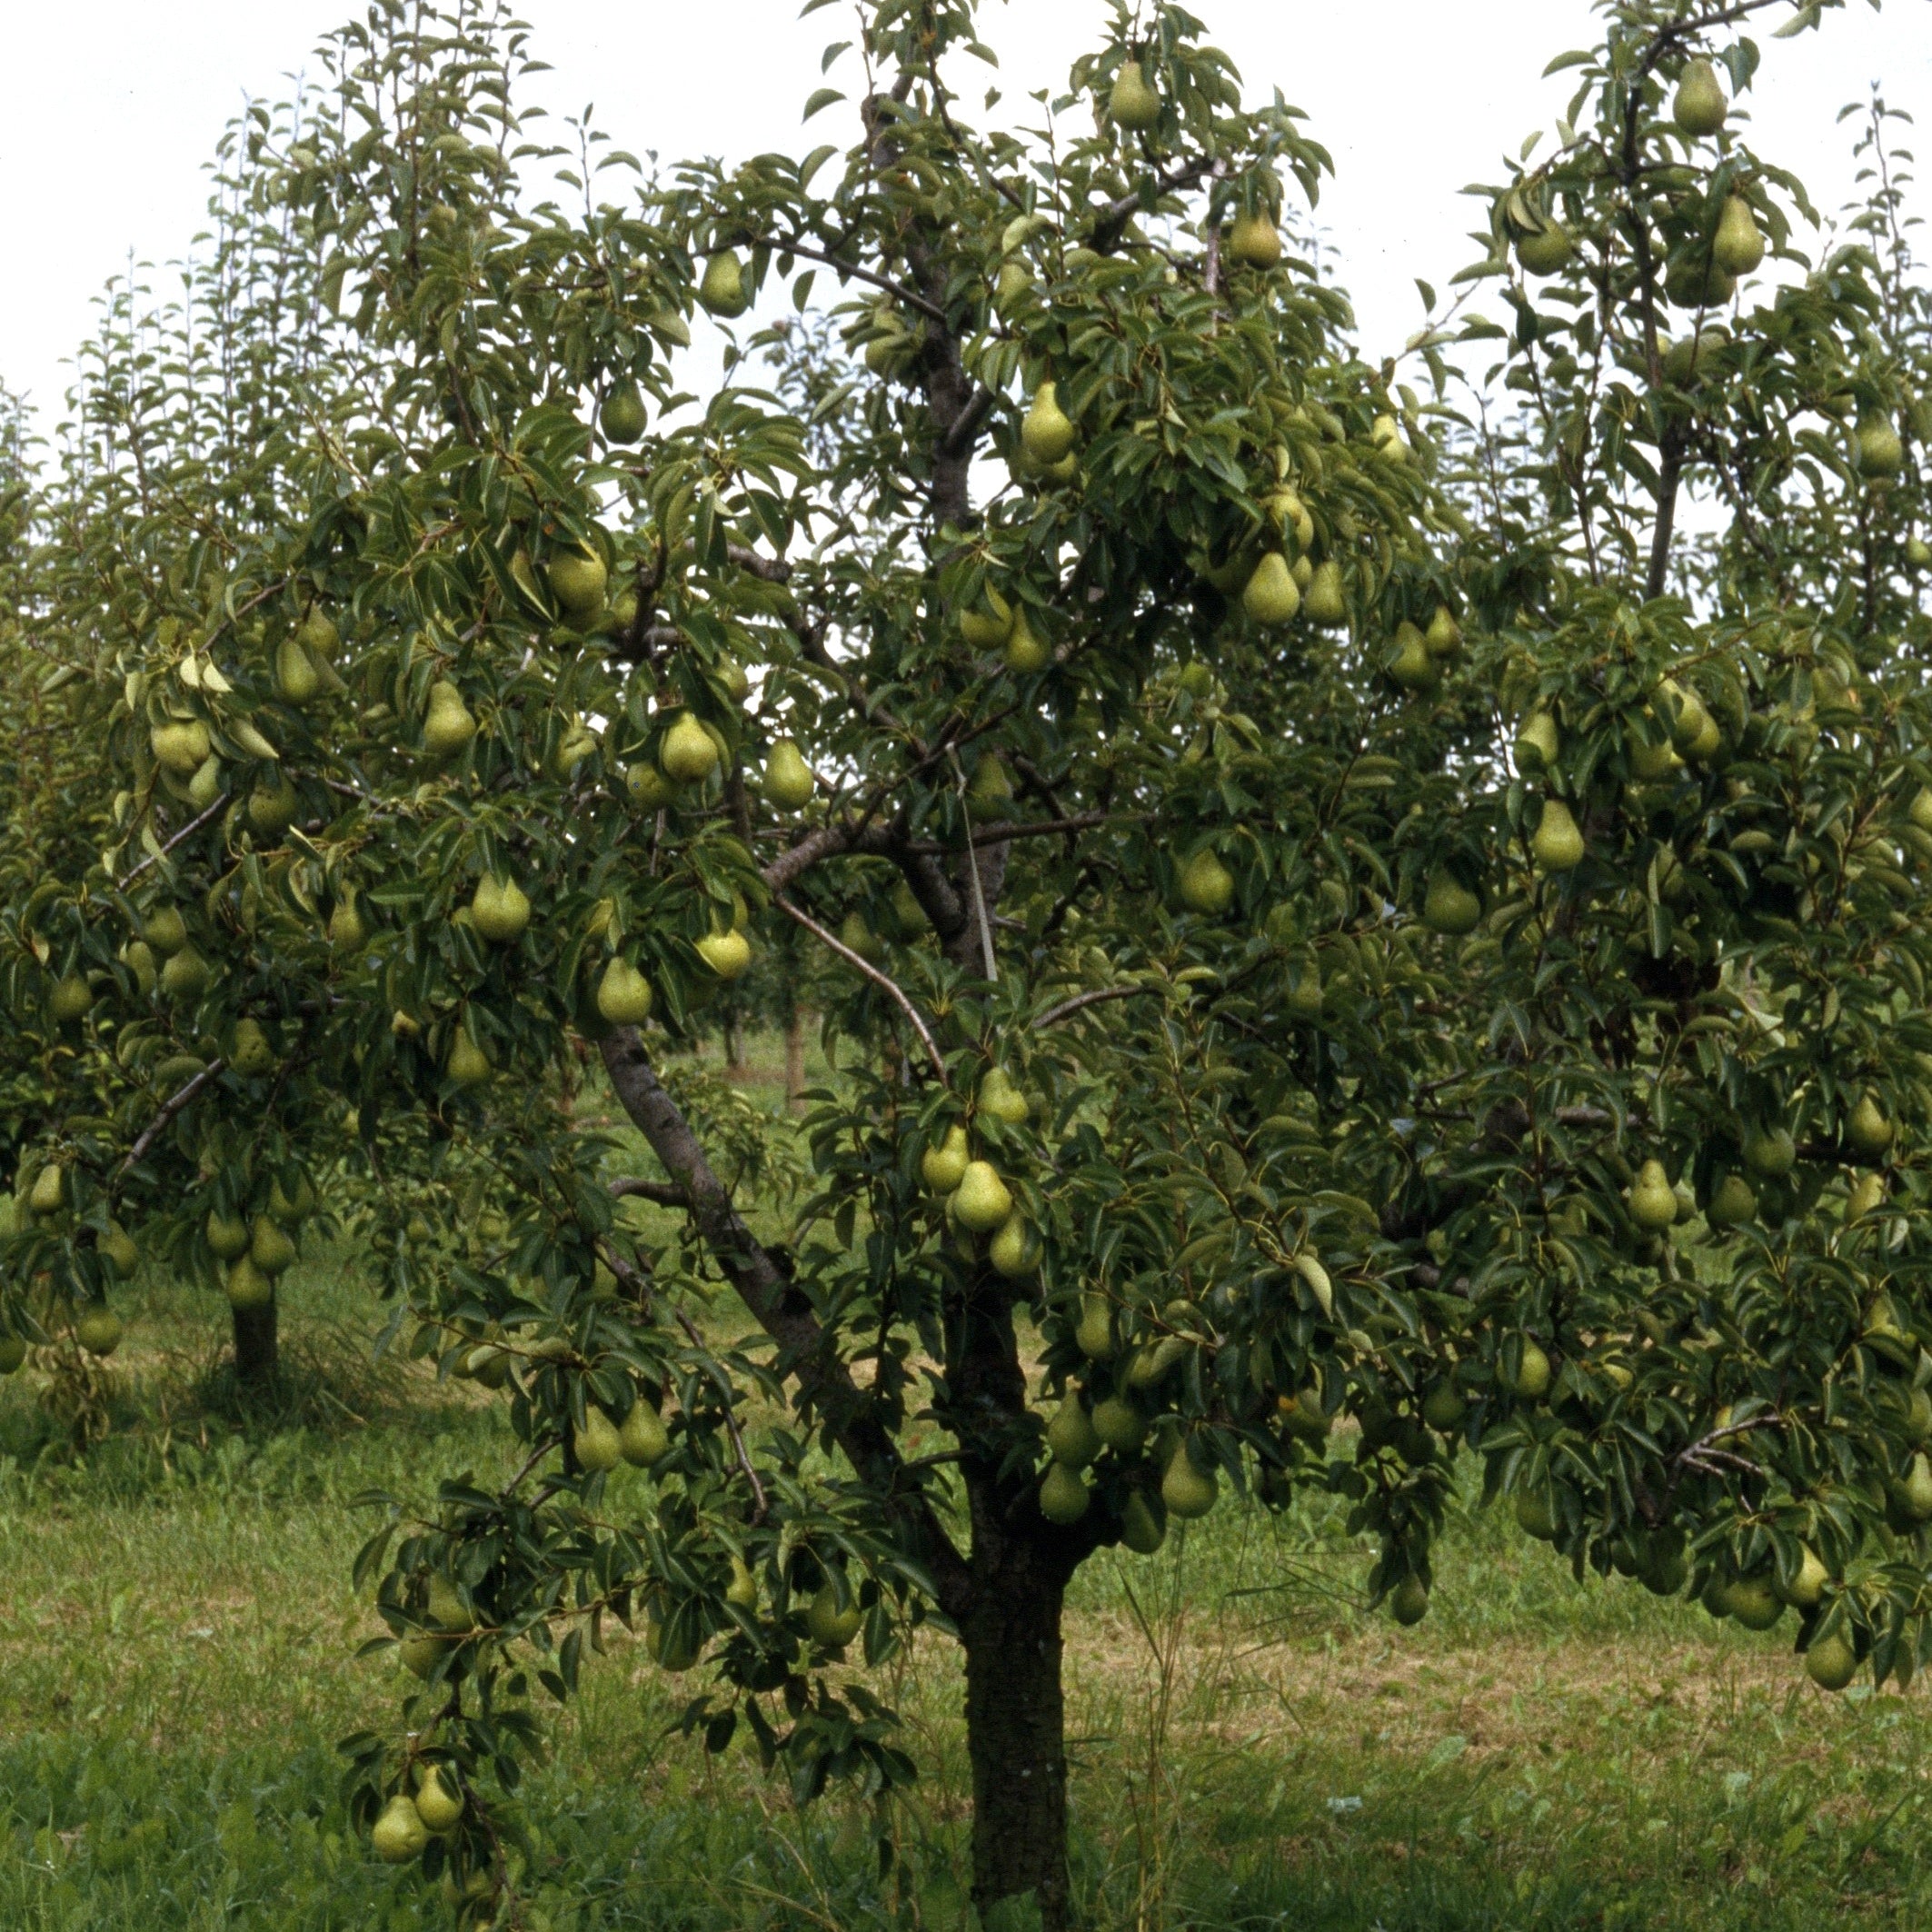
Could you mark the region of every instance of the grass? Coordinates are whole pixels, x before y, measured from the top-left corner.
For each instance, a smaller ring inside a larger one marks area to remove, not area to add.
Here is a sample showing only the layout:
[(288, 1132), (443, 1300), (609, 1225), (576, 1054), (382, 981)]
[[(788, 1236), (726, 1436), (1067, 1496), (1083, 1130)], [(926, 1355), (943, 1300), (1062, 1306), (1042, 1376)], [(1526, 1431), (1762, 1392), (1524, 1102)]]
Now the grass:
[[(1453, 1932), (1509, 1928), (1919, 1927), (1932, 1912), (1932, 1728), (1922, 1698), (1813, 1692), (1778, 1635), (1755, 1638), (1622, 1582), (1582, 1587), (1498, 1512), (1453, 1519), (1429, 1620), (1407, 1633), (1356, 1607), (1367, 1558), (1319, 1498), (1280, 1521), (1224, 1506), (1152, 1560), (1101, 1555), (1077, 1579), (1069, 1618), (1076, 1883), (1089, 1921), (1124, 1929), (1293, 1927), (1297, 1932)], [(365, 1529), (353, 1498), (374, 1485), (425, 1490), (445, 1474), (501, 1469), (513, 1448), (498, 1410), (368, 1357), (373, 1309), (340, 1256), (296, 1271), (284, 1295), (294, 1396), (267, 1421), (239, 1409), (214, 1365), (222, 1328), (212, 1298), (164, 1284), (130, 1297), (116, 1434), (79, 1464), (63, 1455), (24, 1375), (0, 1391), (0, 1927), (35, 1932), (393, 1929), (447, 1926), (447, 1909), (413, 1877), (381, 1868), (345, 1827), (334, 1740), (396, 1710), (396, 1665), (353, 1658), (374, 1621), (347, 1584), (347, 1559)], [(742, 1752), (714, 1763), (667, 1732), (693, 1680), (667, 1680), (627, 1644), (594, 1666), (523, 1799), (538, 1847), (519, 1923), (532, 1932), (687, 1927), (694, 1932), (962, 1925), (966, 1809), (957, 1657), (928, 1638), (890, 1684), (925, 1777), (884, 1822), (899, 1857), (881, 1878), (872, 1812), (839, 1798), (801, 1815)]]

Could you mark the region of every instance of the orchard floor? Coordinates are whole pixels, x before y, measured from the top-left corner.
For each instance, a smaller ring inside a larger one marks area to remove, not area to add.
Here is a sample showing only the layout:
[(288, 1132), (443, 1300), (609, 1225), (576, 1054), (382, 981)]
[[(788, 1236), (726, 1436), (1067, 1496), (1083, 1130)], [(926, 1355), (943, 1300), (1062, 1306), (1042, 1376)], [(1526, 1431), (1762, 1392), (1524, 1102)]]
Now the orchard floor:
[[(1291, 1927), (1297, 1932), (1453, 1932), (1451, 1928), (1921, 1927), (1932, 1920), (1932, 1707), (1922, 1694), (1824, 1698), (1803, 1681), (1780, 1635), (1754, 1638), (1623, 1583), (1578, 1588), (1546, 1552), (1491, 1514), (1453, 1523), (1429, 1619), (1411, 1633), (1360, 1614), (1354, 1598), (1367, 1562), (1321, 1507), (1273, 1525), (1227, 1504), (1152, 1561), (1102, 1556), (1081, 1578), (1069, 1625), (1076, 1880), (1087, 1923), (1113, 1928)], [(443, 1475), (503, 1469), (512, 1444), (497, 1413), (368, 1361), (369, 1301), (354, 1281), (314, 1266), (293, 1278), (286, 1324), (296, 1357), (314, 1372), (304, 1427), (243, 1430), (222, 1421), (195, 1377), (221, 1339), (210, 1299), (174, 1288), (137, 1293), (122, 1368), (128, 1426), (80, 1465), (49, 1452), (30, 1374), (0, 1387), (0, 1920), (14, 1932), (401, 1929), (449, 1923), (414, 1878), (381, 1868), (344, 1826), (335, 1739), (394, 1716), (398, 1667), (352, 1654), (375, 1623), (347, 1581), (372, 1488), (423, 1494)], [(886, 1822), (900, 1858), (881, 1879), (875, 1814), (838, 1798), (802, 1815), (742, 1752), (713, 1764), (667, 1730), (692, 1680), (666, 1680), (627, 1646), (591, 1667), (583, 1700), (552, 1721), (555, 1757), (525, 1788), (539, 1848), (517, 1924), (526, 1927), (819, 1928), (962, 1925), (964, 1790), (956, 1658), (932, 1638), (890, 1684), (926, 1777)], [(204, 1356), (163, 1351), (198, 1335)]]

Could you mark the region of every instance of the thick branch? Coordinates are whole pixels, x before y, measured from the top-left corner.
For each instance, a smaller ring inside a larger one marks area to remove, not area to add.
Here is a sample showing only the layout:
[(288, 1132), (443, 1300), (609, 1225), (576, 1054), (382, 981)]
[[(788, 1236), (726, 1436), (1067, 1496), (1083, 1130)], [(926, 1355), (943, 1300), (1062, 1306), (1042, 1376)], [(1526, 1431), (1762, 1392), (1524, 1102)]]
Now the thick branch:
[(682, 1189), (672, 1182), (661, 1182), (640, 1178), (626, 1177), (612, 1180), (608, 1187), (613, 1198), (641, 1198), (665, 1206), (682, 1208), (690, 1205)]

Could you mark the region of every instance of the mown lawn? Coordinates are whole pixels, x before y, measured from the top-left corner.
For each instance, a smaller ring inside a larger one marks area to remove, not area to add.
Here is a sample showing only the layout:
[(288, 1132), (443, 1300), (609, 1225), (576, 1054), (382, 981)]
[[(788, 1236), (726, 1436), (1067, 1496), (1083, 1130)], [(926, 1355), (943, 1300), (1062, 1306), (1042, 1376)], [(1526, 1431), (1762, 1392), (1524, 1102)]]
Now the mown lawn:
[[(1621, 1582), (1584, 1587), (1497, 1514), (1454, 1521), (1429, 1621), (1406, 1633), (1355, 1607), (1366, 1560), (1319, 1499), (1279, 1523), (1223, 1507), (1152, 1561), (1102, 1556), (1081, 1578), (1070, 1622), (1077, 1882), (1091, 1923), (1126, 1928), (1283, 1926), (1310, 1932), (1445, 1932), (1443, 1928), (1921, 1927), (1932, 1919), (1926, 1698), (1814, 1692), (1788, 1653), (1789, 1632), (1756, 1638)], [(82, 1932), (98, 1927), (372, 1929), (448, 1925), (441, 1902), (375, 1862), (344, 1827), (334, 1739), (394, 1713), (399, 1667), (353, 1657), (376, 1622), (348, 1586), (348, 1559), (368, 1527), (355, 1495), (504, 1468), (513, 1446), (496, 1409), (367, 1356), (376, 1314), (350, 1260), (337, 1254), (304, 1266), (284, 1295), (295, 1367), (314, 1374), (302, 1427), (238, 1429), (199, 1382), (224, 1327), (214, 1298), (163, 1284), (130, 1296), (122, 1432), (78, 1465), (50, 1445), (31, 1374), (0, 1393), (0, 1927)], [(554, 1720), (555, 1755), (524, 1792), (539, 1849), (518, 1923), (527, 1928), (947, 1927), (962, 1923), (964, 1778), (955, 1657), (935, 1638), (906, 1661), (891, 1685), (926, 1778), (887, 1819), (839, 1798), (802, 1816), (742, 1753), (713, 1764), (668, 1730), (693, 1680), (667, 1680), (623, 1642), (589, 1672), (586, 1696)], [(900, 1856), (880, 1877), (881, 1825)]]

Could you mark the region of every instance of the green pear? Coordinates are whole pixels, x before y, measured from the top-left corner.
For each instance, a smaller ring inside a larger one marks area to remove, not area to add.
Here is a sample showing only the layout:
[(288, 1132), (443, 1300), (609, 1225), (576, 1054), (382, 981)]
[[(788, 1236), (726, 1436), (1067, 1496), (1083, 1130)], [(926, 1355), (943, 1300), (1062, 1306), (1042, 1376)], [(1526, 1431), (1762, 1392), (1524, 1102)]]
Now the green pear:
[(959, 612), (958, 622), (961, 637), (970, 648), (978, 651), (1002, 650), (1005, 646), (1014, 625), (1014, 609), (999, 593), (989, 588), (985, 594), (986, 603), (983, 610), (966, 608)]
[(603, 609), (609, 573), (602, 556), (590, 549), (562, 552), (550, 561), (545, 571), (553, 596), (567, 622), (578, 630), (587, 629)]
[(1227, 260), (1236, 264), (1265, 270), (1273, 268), (1280, 263), (1283, 251), (1280, 237), (1268, 211), (1264, 209), (1253, 213), (1238, 215), (1232, 224), (1226, 248)]
[(1559, 1526), (1551, 1499), (1543, 1491), (1525, 1491), (1514, 1499), (1513, 1513), (1518, 1525), (1525, 1533), (1537, 1539), (1549, 1541), (1556, 1538)]
[(247, 1252), (251, 1238), (247, 1222), (238, 1217), (225, 1217), (211, 1209), (204, 1226), (205, 1236), (209, 1248), (219, 1260), (233, 1260)]
[(470, 907), (471, 920), (475, 931), (488, 941), (499, 944), (513, 943), (529, 925), (532, 910), (529, 900), (515, 882), (487, 874), (478, 881)]
[(760, 1598), (757, 1579), (742, 1556), (733, 1551), (731, 1558), (732, 1579), (725, 1588), (724, 1597), (726, 1602), (748, 1611), (755, 1611)]
[(1330, 558), (1315, 566), (1303, 603), (1310, 622), (1329, 628), (1346, 621), (1348, 611), (1342, 572), (1339, 563)]
[(243, 1018), (236, 1022), (226, 1059), (228, 1066), (237, 1073), (250, 1077), (260, 1076), (273, 1070), (277, 1062), (274, 1048), (260, 1023), (252, 1018)]
[(653, 764), (646, 762), (631, 765), (624, 772), (625, 790), (633, 806), (646, 813), (654, 813), (666, 809), (676, 802), (680, 788)]
[(665, 774), (681, 786), (700, 782), (711, 776), (721, 762), (718, 745), (698, 720), (686, 711), (680, 712), (666, 733), (659, 751), (659, 762)]
[(183, 949), (188, 943), (188, 931), (183, 916), (178, 909), (171, 905), (161, 905), (150, 911), (144, 920), (142, 931), (144, 941), (157, 951), (171, 956)]
[(274, 655), (274, 684), (277, 696), (284, 702), (298, 707), (304, 706), (313, 702), (321, 691), (322, 680), (314, 662), (301, 637), (292, 634), (280, 641)]
[(1552, 1366), (1546, 1351), (1534, 1339), (1525, 1337), (1523, 1340), (1519, 1367), (1514, 1376), (1505, 1378), (1505, 1386), (1512, 1395), (1524, 1401), (1539, 1401), (1548, 1394), (1552, 1379)]
[(1035, 1242), (1031, 1228), (1023, 1216), (1016, 1211), (1002, 1223), (989, 1246), (988, 1258), (995, 1270), (1006, 1279), (1025, 1280), (1034, 1274), (1037, 1265)]
[(1137, 1406), (1123, 1397), (1109, 1396), (1095, 1406), (1092, 1414), (1093, 1431), (1100, 1446), (1109, 1449), (1124, 1457), (1137, 1453), (1145, 1442), (1149, 1432), (1149, 1420)]
[(460, 1087), (471, 1087), (487, 1081), (493, 1071), (493, 1063), (482, 1046), (466, 1031), (459, 1031), (454, 1036), (448, 1053), (445, 1070), (450, 1080)]
[(1121, 1512), (1121, 1540), (1129, 1549), (1142, 1555), (1153, 1555), (1163, 1544), (1166, 1531), (1165, 1507), (1158, 1495), (1151, 1496), (1137, 1487), (1130, 1490)]
[(319, 603), (311, 603), (295, 632), (295, 636), (314, 660), (322, 663), (329, 662), (340, 641), (340, 634), (336, 625)]
[(968, 798), (971, 804), (985, 809), (1000, 809), (1010, 803), (1013, 797), (1011, 783), (1004, 764), (997, 753), (988, 752), (981, 756), (975, 767), (968, 787)]
[(1387, 664), (1388, 674), (1402, 690), (1419, 694), (1435, 690), (1442, 674), (1438, 661), (1429, 651), (1423, 632), (1412, 622), (1405, 620), (1398, 625), (1394, 651)]
[(742, 976), (752, 964), (752, 947), (744, 934), (734, 929), (729, 931), (711, 934), (698, 941), (694, 948), (706, 966), (722, 980), (733, 981)]
[(868, 963), (876, 964), (883, 958), (885, 949), (862, 911), (855, 908), (846, 914), (842, 923), (839, 936), (842, 943), (851, 951)]
[(278, 768), (272, 782), (257, 785), (251, 793), (246, 805), (247, 821), (253, 832), (260, 838), (269, 841), (279, 840), (294, 822), (301, 806), (299, 798), (286, 774)]
[(1212, 1509), (1218, 1496), (1217, 1478), (1211, 1469), (1204, 1470), (1197, 1467), (1185, 1440), (1176, 1448), (1163, 1475), (1160, 1494), (1169, 1516), (1185, 1520), (1203, 1518)]
[(1645, 1160), (1628, 1191), (1628, 1205), (1631, 1218), (1638, 1227), (1648, 1231), (1659, 1231), (1671, 1226), (1678, 1219), (1678, 1202), (1661, 1162), (1653, 1157)]
[(440, 680), (431, 687), (423, 728), (423, 748), (438, 759), (453, 757), (465, 748), (476, 734), (476, 722), (464, 703), (460, 689), (449, 680)]
[(1791, 1133), (1781, 1126), (1768, 1129), (1755, 1122), (1746, 1134), (1741, 1150), (1744, 1164), (1752, 1173), (1765, 1180), (1781, 1179), (1791, 1171), (1796, 1160), (1796, 1146)]
[(1145, 78), (1141, 63), (1136, 59), (1123, 62), (1111, 89), (1107, 105), (1108, 118), (1117, 126), (1130, 132), (1147, 132), (1158, 124), (1163, 109), (1160, 95)]
[(612, 1025), (642, 1025), (652, 1007), (652, 991), (647, 979), (635, 966), (621, 957), (612, 960), (602, 978), (595, 999), (600, 1016)]
[(1695, 253), (1680, 256), (1667, 272), (1666, 288), (1669, 300), (1679, 307), (1693, 309), (1720, 308), (1730, 302), (1736, 291), (1736, 278), (1709, 260)]
[(1718, 268), (1735, 276), (1754, 273), (1761, 264), (1765, 254), (1765, 241), (1758, 227), (1750, 204), (1741, 196), (1734, 194), (1727, 199), (1714, 241), (1711, 258)]
[(1808, 1547), (1801, 1547), (1799, 1569), (1789, 1580), (1778, 1579), (1774, 1585), (1782, 1602), (1792, 1608), (1808, 1610), (1817, 1608), (1830, 1579), (1829, 1573), (1817, 1555)]
[(956, 1123), (950, 1127), (941, 1143), (928, 1147), (921, 1158), (921, 1179), (929, 1190), (941, 1196), (950, 1195), (960, 1186), (971, 1160), (968, 1140), (964, 1127)]
[(724, 319), (736, 318), (749, 306), (749, 294), (745, 287), (742, 266), (734, 250), (721, 249), (709, 257), (697, 292), (700, 304), (712, 314)]
[[(1916, 570), (1923, 570), (1932, 565), (1932, 543), (1928, 543), (1923, 537), (1915, 533), (1906, 540), (1905, 552), (1907, 565)], [(1932, 829), (1921, 824), (1921, 830)], [(1921, 792), (1920, 797), (1926, 797), (1927, 793)]]
[(1711, 1192), (1706, 1217), (1715, 1229), (1744, 1225), (1756, 1218), (1758, 1205), (1756, 1192), (1743, 1176), (1727, 1170)]
[(794, 741), (783, 738), (773, 744), (766, 762), (762, 783), (764, 797), (776, 810), (794, 813), (811, 803), (816, 793), (816, 780)]
[(1046, 669), (1051, 661), (1051, 653), (1046, 644), (1031, 628), (1023, 607), (1016, 607), (1005, 646), (1004, 660), (1007, 670), (1014, 675), (1031, 675)]
[(399, 1646), (399, 1656), (405, 1668), (421, 1679), (427, 1680), (449, 1647), (446, 1638), (432, 1633), (418, 1633), (403, 1640)]
[(27, 1344), (24, 1337), (13, 1334), (0, 1335), (0, 1376), (11, 1375), (18, 1371), (26, 1359)]
[(372, 1845), (379, 1858), (386, 1864), (403, 1865), (418, 1857), (426, 1847), (430, 1834), (413, 1799), (399, 1792), (390, 1798), (372, 1830)]
[(908, 942), (914, 941), (930, 929), (931, 921), (923, 906), (908, 882), (902, 878), (895, 883), (889, 901), (892, 926), (898, 938)]
[(584, 1421), (573, 1431), (572, 1443), (579, 1467), (589, 1473), (608, 1472), (622, 1459), (622, 1447), (619, 1431), (602, 1409), (589, 1403), (586, 1407)]
[(1847, 1142), (1858, 1152), (1868, 1157), (1879, 1156), (1891, 1145), (1895, 1131), (1893, 1125), (1884, 1115), (1871, 1094), (1866, 1093), (1859, 1100), (1847, 1120), (1845, 1132)]
[(1525, 775), (1535, 776), (1554, 770), (1558, 762), (1560, 746), (1560, 736), (1556, 720), (1549, 711), (1539, 710), (1524, 722), (1517, 735), (1514, 749), (1517, 770)]
[(255, 1263), (250, 1253), (244, 1252), (231, 1263), (224, 1277), (224, 1290), (232, 1308), (244, 1310), (268, 1306), (275, 1292), (273, 1276)]
[(328, 941), (333, 951), (345, 956), (359, 951), (367, 941), (366, 927), (354, 897), (346, 895), (337, 901), (331, 913), (327, 928)]
[(1527, 274), (1549, 277), (1561, 272), (1573, 258), (1574, 245), (1571, 236), (1561, 224), (1552, 219), (1536, 233), (1520, 234), (1516, 240), (1516, 250), (1519, 262)]
[[(1083, 1296), (1081, 1317), (1074, 1333), (1075, 1344), (1089, 1359), (1103, 1360), (1114, 1356), (1118, 1346), (1113, 1328), (1111, 1306), (1107, 1298), (1097, 1294)], [(1107, 1405), (1104, 1401), (1096, 1411), (1097, 1427)]]
[(1453, 612), (1444, 604), (1438, 604), (1425, 632), (1425, 641), (1432, 656), (1438, 659), (1453, 659), (1459, 653), (1463, 641), (1460, 627)]
[(1689, 388), (1712, 369), (1730, 342), (1728, 332), (1719, 327), (1688, 334), (1671, 344), (1662, 361), (1664, 379), (1678, 388)]
[(464, 1811), (464, 1798), (445, 1768), (433, 1764), (423, 1772), (414, 1801), (421, 1823), (433, 1835), (443, 1835), (453, 1829)]
[(150, 746), (159, 765), (177, 777), (185, 778), (194, 773), (211, 755), (211, 741), (206, 726), (197, 720), (171, 720), (150, 728)]
[(1295, 617), (1301, 605), (1301, 594), (1281, 553), (1270, 551), (1264, 555), (1248, 581), (1241, 598), (1244, 612), (1256, 622), (1270, 625), (1284, 623)]
[(600, 410), (599, 423), (606, 442), (615, 445), (633, 445), (642, 439), (647, 425), (646, 408), (638, 384), (634, 380), (625, 379), (612, 384)]
[(858, 1635), (863, 1622), (863, 1612), (854, 1597), (842, 1606), (837, 1584), (829, 1579), (817, 1589), (807, 1609), (807, 1628), (812, 1643), (830, 1650), (842, 1649)]
[(1031, 1116), (1031, 1106), (1025, 1096), (1013, 1085), (1002, 1067), (995, 1065), (981, 1078), (976, 1097), (976, 1110), (1013, 1125), (1023, 1124)]
[(1932, 1463), (1922, 1450), (1913, 1455), (1904, 1479), (1895, 1487), (1897, 1500), (1906, 1514), (1918, 1522), (1932, 1519)]
[(1898, 475), (1904, 464), (1904, 446), (1898, 432), (1888, 418), (1877, 413), (1861, 416), (1856, 431), (1856, 457), (1859, 474), (1870, 478), (1890, 478)]
[(48, 1016), (57, 1024), (74, 1023), (85, 1017), (94, 1005), (94, 994), (85, 977), (79, 972), (71, 972), (58, 981), (51, 991), (48, 1001)]
[[(1735, 1579), (1725, 1592), (1728, 1613), (1745, 1628), (1758, 1632), (1768, 1630), (1779, 1620), (1786, 1607), (1778, 1596), (1769, 1574)], [(1927, 1514), (1932, 1514), (1932, 1494), (1928, 1494)]]
[(1531, 855), (1539, 870), (1546, 872), (1568, 871), (1580, 863), (1585, 854), (1584, 842), (1567, 804), (1562, 800), (1546, 799), (1539, 826), (1531, 841)]
[(553, 772), (560, 781), (568, 782), (580, 766), (594, 756), (599, 749), (598, 739), (582, 722), (570, 725), (561, 740), (553, 757)]
[(1850, 1683), (1857, 1669), (1857, 1658), (1852, 1644), (1843, 1633), (1836, 1631), (1813, 1642), (1804, 1655), (1807, 1675), (1821, 1688), (1830, 1692), (1841, 1691)]
[(268, 1214), (255, 1216), (251, 1231), (250, 1256), (256, 1268), (265, 1274), (274, 1276), (285, 1271), (297, 1259), (296, 1246), (286, 1231)]
[(35, 1177), (28, 1197), (29, 1209), (35, 1214), (47, 1215), (57, 1213), (65, 1204), (65, 1169), (59, 1162), (50, 1161), (41, 1168)]
[(633, 1402), (617, 1433), (620, 1454), (624, 1461), (635, 1467), (652, 1468), (670, 1450), (669, 1433), (657, 1409), (641, 1397)]
[(136, 940), (125, 943), (119, 956), (134, 976), (139, 994), (151, 999), (158, 987), (158, 974), (153, 951), (144, 941)]
[(1057, 1460), (1050, 1464), (1040, 1489), (1038, 1500), (1041, 1514), (1051, 1522), (1064, 1526), (1081, 1520), (1090, 1505), (1091, 1495), (1077, 1470)]
[(110, 1220), (104, 1232), (98, 1237), (97, 1247), (117, 1278), (124, 1280), (131, 1278), (138, 1268), (140, 1257), (138, 1247), (117, 1221)]
[(1725, 124), (1729, 103), (1710, 60), (1698, 57), (1688, 62), (1683, 70), (1673, 103), (1673, 118), (1678, 129), (1694, 139), (1714, 136)]
[(1060, 463), (1071, 453), (1076, 436), (1075, 427), (1059, 405), (1055, 382), (1041, 382), (1022, 423), (1021, 438), (1026, 455), (1035, 463), (1046, 468)]
[(1002, 1226), (1013, 1210), (1012, 1196), (991, 1164), (980, 1159), (969, 1162), (953, 1198), (955, 1214), (961, 1225), (974, 1233), (990, 1233)]
[(1862, 1175), (1854, 1182), (1847, 1196), (1847, 1221), (1855, 1221), (1877, 1211), (1885, 1205), (1887, 1195), (1886, 1182), (1882, 1174), (1874, 1172)]
[(1447, 1433), (1459, 1427), (1467, 1416), (1469, 1402), (1451, 1377), (1445, 1377), (1433, 1386), (1424, 1399), (1421, 1409), (1422, 1419), (1432, 1429)]
[(1204, 847), (1187, 861), (1179, 875), (1179, 889), (1182, 901), (1189, 910), (1204, 916), (1216, 917), (1225, 912), (1233, 901), (1236, 882), (1211, 848)]
[(1413, 1627), (1426, 1617), (1429, 1608), (1429, 1591), (1419, 1577), (1411, 1574), (1403, 1578), (1390, 1597), (1390, 1611), (1397, 1623), (1404, 1627)]
[(124, 1330), (121, 1320), (103, 1301), (87, 1304), (75, 1321), (74, 1332), (80, 1346), (89, 1353), (104, 1359), (114, 1353), (123, 1338)]
[(1068, 1393), (1045, 1431), (1046, 1445), (1057, 1461), (1071, 1469), (1080, 1469), (1091, 1463), (1103, 1446), (1095, 1426), (1077, 1391)]
[(1447, 868), (1438, 868), (1429, 881), (1422, 910), (1422, 922), (1431, 931), (1446, 936), (1463, 936), (1473, 931), (1481, 919), (1481, 904), (1479, 896), (1456, 878)]

